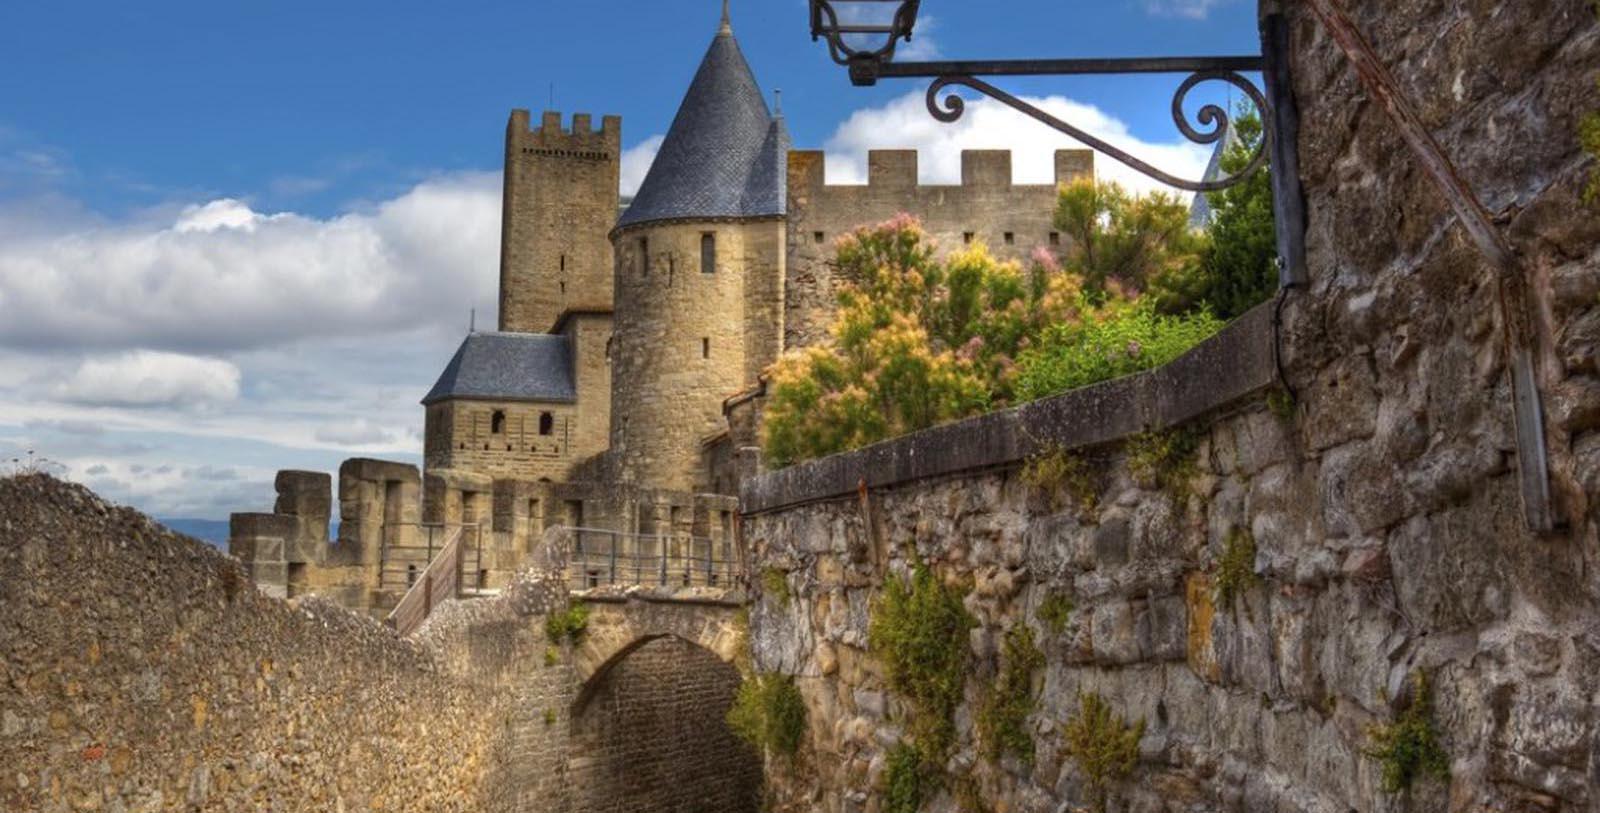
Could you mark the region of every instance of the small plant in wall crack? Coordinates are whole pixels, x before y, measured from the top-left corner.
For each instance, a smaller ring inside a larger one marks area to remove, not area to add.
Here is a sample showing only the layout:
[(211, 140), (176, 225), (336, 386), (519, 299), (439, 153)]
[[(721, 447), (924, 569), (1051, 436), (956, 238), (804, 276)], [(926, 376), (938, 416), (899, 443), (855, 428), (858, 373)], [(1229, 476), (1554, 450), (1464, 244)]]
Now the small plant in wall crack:
[(1106, 813), (1111, 797), (1111, 792), (1131, 774), (1139, 755), (1138, 745), (1146, 726), (1143, 719), (1131, 724), (1113, 712), (1110, 705), (1097, 693), (1079, 694), (1079, 713), (1062, 728), (1065, 750), (1083, 776), (1091, 808), (1095, 813)]
[(787, 579), (787, 574), (783, 569), (768, 566), (761, 571), (761, 584), (763, 592), (766, 596), (771, 598), (781, 606), (787, 608), (792, 600), (792, 596)]
[(977, 725), (985, 755), (994, 762), (1009, 754), (1018, 757), (1024, 764), (1032, 765), (1034, 758), (1034, 742), (1027, 723), (1036, 706), (1033, 691), (1033, 674), (1045, 666), (1045, 659), (1035, 642), (1032, 629), (1026, 623), (1018, 623), (1006, 633), (1002, 646), (1000, 673), (989, 689), (977, 716)]
[(1201, 433), (1192, 429), (1162, 431), (1151, 430), (1132, 436), (1127, 443), (1127, 461), (1131, 474), (1142, 487), (1161, 488), (1180, 504), (1186, 502), (1191, 493), (1191, 481), (1200, 473), (1196, 455), (1202, 438)]
[(1238, 597), (1260, 582), (1255, 570), (1256, 543), (1252, 534), (1247, 530), (1235, 527), (1226, 535), (1223, 551), (1217, 562), (1213, 583), (1214, 599), (1218, 605), (1232, 609)]
[(1412, 695), (1409, 703), (1391, 723), (1371, 726), (1368, 730), (1369, 744), (1364, 753), (1382, 764), (1383, 791), (1393, 794), (1407, 790), (1417, 778), (1425, 776), (1446, 779), (1450, 776), (1450, 757), (1442, 746), (1433, 718), (1428, 682), (1424, 671), (1418, 670), (1412, 676)]
[(1052, 592), (1041, 602), (1035, 612), (1036, 617), (1052, 635), (1058, 636), (1063, 634), (1066, 630), (1075, 606), (1069, 595), (1063, 592)]
[[(1594, 111), (1584, 116), (1579, 125), (1579, 135), (1582, 148), (1598, 165), (1591, 171), (1588, 184), (1584, 193), (1584, 200), (1592, 206), (1600, 206), (1600, 111)], [(1594, 12), (1600, 17), (1600, 0), (1594, 0)]]
[(763, 674), (746, 679), (739, 687), (733, 703), (727, 714), (727, 721), (733, 732), (760, 751), (788, 757), (797, 753), (804, 737), (807, 715), (803, 698), (792, 677), (778, 674)]
[(580, 643), (587, 630), (590, 612), (588, 607), (579, 601), (562, 610), (554, 611), (546, 617), (545, 630), (547, 640), (555, 646), (564, 642), (574, 645)]
[(1053, 509), (1068, 505), (1077, 511), (1080, 517), (1093, 518), (1099, 504), (1099, 485), (1089, 464), (1081, 455), (1075, 454), (1058, 445), (1051, 445), (1039, 453), (1029, 458), (1022, 468), (1020, 476), (1024, 483), (1047, 495)]

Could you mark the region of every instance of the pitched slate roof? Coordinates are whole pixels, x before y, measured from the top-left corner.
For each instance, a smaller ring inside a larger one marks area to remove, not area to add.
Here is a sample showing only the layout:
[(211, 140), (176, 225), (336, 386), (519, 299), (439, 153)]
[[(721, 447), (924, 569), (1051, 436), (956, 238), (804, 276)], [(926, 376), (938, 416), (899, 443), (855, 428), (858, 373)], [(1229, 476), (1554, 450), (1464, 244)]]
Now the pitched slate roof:
[(559, 335), (485, 332), (471, 334), (463, 341), (434, 386), (422, 401), (423, 406), (454, 398), (571, 403), (576, 401), (575, 379), (568, 337)]
[(726, 20), (711, 44), (681, 104), (672, 125), (632, 203), (619, 217), (618, 227), (660, 220), (783, 215), (786, 202), (786, 162), (790, 139), (781, 118), (774, 118)]

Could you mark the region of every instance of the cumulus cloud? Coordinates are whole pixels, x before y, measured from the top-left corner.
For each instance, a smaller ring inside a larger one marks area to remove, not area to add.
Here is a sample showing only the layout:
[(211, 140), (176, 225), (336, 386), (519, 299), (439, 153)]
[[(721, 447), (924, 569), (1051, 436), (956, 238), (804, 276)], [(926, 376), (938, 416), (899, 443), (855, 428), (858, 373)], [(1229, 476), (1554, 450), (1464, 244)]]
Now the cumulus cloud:
[(315, 440), (342, 446), (374, 446), (393, 442), (395, 434), (389, 429), (374, 423), (365, 418), (358, 418), (319, 427), (314, 434)]
[(94, 222), (44, 230), (8, 226), (9, 211), (0, 211), (0, 234), (10, 235), (0, 252), (0, 346), (51, 348), (146, 348), (175, 351), (248, 349), (299, 339), (363, 335), (459, 322), (470, 307), (492, 305), (499, 236), (499, 173), (463, 173), (424, 181), (400, 196), (367, 209), (324, 219), (292, 213), (264, 213), (234, 198), (214, 200), (121, 223)]
[(1207, 18), (1213, 8), (1223, 5), (1232, 0), (1143, 0), (1144, 9), (1149, 13), (1157, 16), (1178, 17), (1197, 20)]
[[(1013, 173), (1016, 183), (1051, 183), (1054, 179), (1054, 150), (1084, 148), (1080, 143), (996, 101), (984, 98), (968, 99), (964, 117), (952, 124), (940, 122), (928, 115), (924, 91), (913, 91), (880, 107), (861, 109), (850, 116), (826, 142), (828, 179), (833, 183), (865, 183), (867, 176), (867, 153), (873, 149), (918, 149), (920, 176), (924, 183), (959, 184), (962, 149), (1010, 149), (1013, 154)], [(1060, 96), (1023, 97), (1028, 102), (1178, 177), (1199, 179), (1203, 174), (1211, 152), (1207, 147), (1186, 142), (1153, 143), (1134, 137), (1125, 123), (1095, 107)], [(1171, 190), (1104, 155), (1097, 155), (1096, 176), (1117, 182), (1134, 191)]]
[(620, 158), (620, 191), (623, 196), (630, 196), (636, 194), (651, 166), (664, 140), (664, 135), (655, 135), (624, 151)]
[(53, 387), (51, 393), (57, 400), (93, 406), (153, 407), (200, 407), (233, 401), (239, 397), (241, 373), (238, 367), (226, 360), (171, 353), (138, 350), (110, 356), (84, 359), (73, 374)]

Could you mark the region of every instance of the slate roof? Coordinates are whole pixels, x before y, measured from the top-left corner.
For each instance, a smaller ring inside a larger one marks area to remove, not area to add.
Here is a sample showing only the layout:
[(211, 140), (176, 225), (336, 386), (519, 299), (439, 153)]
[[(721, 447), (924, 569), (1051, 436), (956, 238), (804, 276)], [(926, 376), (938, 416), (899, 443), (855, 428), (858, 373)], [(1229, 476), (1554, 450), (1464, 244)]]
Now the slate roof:
[(468, 335), (422, 402), (423, 406), (454, 398), (573, 403), (577, 398), (569, 341), (565, 335), (484, 332)]
[(711, 43), (651, 167), (630, 206), (619, 216), (618, 227), (661, 220), (770, 216), (786, 213), (786, 162), (791, 140), (781, 117), (773, 117), (727, 21)]
[[(1224, 138), (1217, 142), (1202, 179), (1203, 182), (1214, 182), (1226, 176), (1222, 168), (1222, 160), (1228, 150), (1240, 142), (1237, 132), (1230, 124)], [(1214, 213), (1207, 193), (1195, 193), (1191, 205), (1189, 225), (1194, 229), (1204, 229), (1210, 227)]]

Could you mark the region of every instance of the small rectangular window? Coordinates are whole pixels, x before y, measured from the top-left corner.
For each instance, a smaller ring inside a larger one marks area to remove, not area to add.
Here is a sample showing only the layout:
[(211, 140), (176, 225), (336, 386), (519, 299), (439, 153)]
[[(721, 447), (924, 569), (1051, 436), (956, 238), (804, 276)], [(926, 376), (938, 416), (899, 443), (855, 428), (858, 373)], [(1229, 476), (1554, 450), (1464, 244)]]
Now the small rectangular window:
[(1010, 246), (1015, 244), (1015, 234), (1012, 232), (1005, 232), (1003, 236), (1004, 244)]
[(716, 269), (716, 242), (714, 233), (703, 233), (701, 239), (701, 269), (703, 274), (714, 274)]
[(647, 237), (640, 237), (638, 241), (639, 265), (640, 272), (642, 276), (647, 276), (649, 272), (649, 243)]
[(821, 245), (825, 240), (825, 236), (824, 232), (820, 231), (813, 232), (814, 242)]
[(702, 357), (708, 359), (710, 356), (710, 341), (708, 337), (702, 337)]
[(1055, 246), (1060, 246), (1060, 232), (1051, 231), (1048, 240), (1050, 245)]
[(963, 240), (965, 244), (971, 244), (975, 238), (975, 234), (972, 232), (963, 232)]

